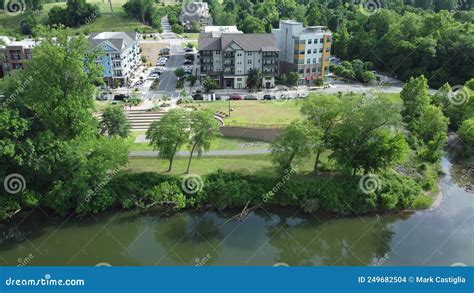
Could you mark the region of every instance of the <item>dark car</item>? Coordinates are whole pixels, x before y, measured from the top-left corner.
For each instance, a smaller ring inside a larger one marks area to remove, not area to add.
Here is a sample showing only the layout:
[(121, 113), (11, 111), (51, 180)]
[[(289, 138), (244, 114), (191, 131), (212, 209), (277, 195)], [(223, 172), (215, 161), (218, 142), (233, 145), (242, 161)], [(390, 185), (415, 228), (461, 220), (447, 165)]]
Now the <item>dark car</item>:
[(243, 100), (243, 97), (239, 95), (235, 94), (231, 94), (233, 95), (230, 95), (229, 99), (232, 100)]
[(203, 98), (202, 94), (198, 93), (197, 93), (192, 96), (193, 98), (193, 100), (203, 100)]
[(114, 96), (114, 100), (124, 100), (129, 98), (129, 96), (125, 94), (117, 94), (115, 95)]
[(244, 98), (244, 100), (257, 100), (259, 99), (255, 96), (251, 95), (246, 95)]
[(275, 99), (275, 96), (274, 96), (267, 94), (263, 96), (263, 100), (271, 100)]

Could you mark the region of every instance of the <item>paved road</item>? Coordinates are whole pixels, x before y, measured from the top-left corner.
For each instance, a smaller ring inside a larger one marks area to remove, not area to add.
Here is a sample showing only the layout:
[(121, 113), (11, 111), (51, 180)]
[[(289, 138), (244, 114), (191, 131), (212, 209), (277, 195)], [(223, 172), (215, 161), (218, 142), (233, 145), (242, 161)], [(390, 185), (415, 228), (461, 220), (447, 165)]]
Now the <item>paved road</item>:
[(176, 88), (177, 78), (174, 73), (177, 68), (182, 67), (184, 59), (184, 53), (183, 49), (181, 45), (171, 45), (170, 49), (170, 57), (167, 62), (166, 66), (166, 70), (160, 75), (160, 83), (158, 87), (157, 92), (171, 96), (171, 94), (175, 92)]
[[(258, 149), (254, 150), (227, 150), (211, 151), (201, 154), (204, 156), (228, 156), (245, 155), (268, 154), (272, 151), (269, 149)], [(130, 151), (128, 157), (155, 157), (159, 155), (159, 152), (155, 151)], [(187, 151), (179, 151), (175, 156), (189, 156), (191, 152)]]

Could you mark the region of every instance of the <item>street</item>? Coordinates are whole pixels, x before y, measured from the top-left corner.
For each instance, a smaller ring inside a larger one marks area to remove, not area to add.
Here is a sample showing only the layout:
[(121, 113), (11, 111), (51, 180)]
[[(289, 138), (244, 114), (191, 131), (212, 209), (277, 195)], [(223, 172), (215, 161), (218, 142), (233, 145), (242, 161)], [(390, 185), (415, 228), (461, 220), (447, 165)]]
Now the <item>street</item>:
[(171, 96), (175, 92), (176, 88), (177, 78), (174, 73), (175, 69), (182, 67), (184, 60), (184, 53), (183, 49), (181, 45), (171, 45), (170, 50), (170, 56), (166, 64), (165, 72), (164, 70), (160, 76), (160, 83), (156, 92), (158, 94)]

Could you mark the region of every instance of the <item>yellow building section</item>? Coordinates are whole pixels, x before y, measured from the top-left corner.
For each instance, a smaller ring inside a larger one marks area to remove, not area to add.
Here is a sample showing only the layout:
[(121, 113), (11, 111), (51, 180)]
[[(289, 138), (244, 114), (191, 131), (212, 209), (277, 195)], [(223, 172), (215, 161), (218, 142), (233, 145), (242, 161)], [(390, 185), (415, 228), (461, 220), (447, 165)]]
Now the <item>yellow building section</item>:
[(304, 60), (304, 54), (294, 54), (294, 59), (300, 60)]
[(305, 44), (295, 44), (294, 47), (295, 50), (305, 50)]
[(322, 59), (322, 63), (321, 76), (324, 77), (325, 75), (325, 67), (329, 67), (329, 64), (330, 62), (326, 60), (331, 54), (330, 50), (327, 52), (328, 47), (330, 49), (332, 40), (330, 35), (325, 35), (324, 38), (323, 48)]

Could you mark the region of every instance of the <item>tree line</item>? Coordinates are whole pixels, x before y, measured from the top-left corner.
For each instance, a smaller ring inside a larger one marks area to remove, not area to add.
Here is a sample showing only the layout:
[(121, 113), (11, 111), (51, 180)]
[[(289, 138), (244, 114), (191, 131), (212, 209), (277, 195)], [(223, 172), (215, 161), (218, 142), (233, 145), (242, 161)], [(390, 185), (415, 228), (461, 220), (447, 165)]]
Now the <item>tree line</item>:
[(406, 4), (402, 1), (381, 1), (381, 5), (374, 10), (366, 10), (363, 5), (350, 1), (334, 0), (330, 1), (284, 0), (270, 0), (266, 1), (248, 0), (209, 0), (214, 23), (218, 25), (237, 25), (239, 29), (247, 33), (270, 33), (272, 28), (276, 28), (280, 19), (294, 19), (308, 25), (326, 25), (333, 33), (332, 54), (348, 61), (356, 59), (372, 63), (375, 69), (384, 71), (406, 82), (411, 77), (423, 74), (428, 80), (431, 86), (438, 87), (447, 82), (453, 85), (461, 85), (471, 78), (474, 66), (470, 60), (474, 60), (474, 44), (472, 0), (458, 2), (454, 1), (442, 1), (420, 0), (411, 5)]

